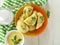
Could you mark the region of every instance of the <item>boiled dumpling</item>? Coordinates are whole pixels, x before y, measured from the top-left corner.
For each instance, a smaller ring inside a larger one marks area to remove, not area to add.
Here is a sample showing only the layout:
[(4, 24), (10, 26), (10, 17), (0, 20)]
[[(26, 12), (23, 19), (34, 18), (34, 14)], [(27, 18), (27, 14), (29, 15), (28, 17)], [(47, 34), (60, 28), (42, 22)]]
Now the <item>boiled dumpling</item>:
[(26, 18), (25, 14), (23, 14), (21, 15), (19, 20), (22, 21), (24, 21)]
[(23, 11), (23, 14), (26, 14), (26, 17), (28, 17), (32, 14), (33, 10), (33, 7), (31, 6), (26, 6)]
[(34, 11), (32, 15), (23, 21), (29, 26), (34, 26), (35, 25), (37, 20), (36, 11)]
[(34, 31), (35, 30), (35, 26), (29, 26), (29, 31)]
[(29, 29), (27, 25), (23, 22), (21, 22), (20, 19), (17, 23), (17, 27), (16, 28), (23, 33), (25, 33), (29, 31)]
[(44, 17), (41, 13), (37, 13), (38, 20), (37, 21), (36, 29), (40, 28), (44, 22)]

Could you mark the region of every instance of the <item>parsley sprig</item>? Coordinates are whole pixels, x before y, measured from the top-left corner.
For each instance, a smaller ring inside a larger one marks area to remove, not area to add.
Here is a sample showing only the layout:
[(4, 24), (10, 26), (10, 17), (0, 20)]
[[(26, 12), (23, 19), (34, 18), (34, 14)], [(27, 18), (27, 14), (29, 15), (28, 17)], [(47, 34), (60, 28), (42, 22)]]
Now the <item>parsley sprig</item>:
[(11, 39), (14, 44), (15, 45), (19, 44), (22, 39), (17, 39), (17, 38), (16, 34), (13, 39)]
[(48, 19), (50, 15), (50, 11), (47, 11), (47, 13)]

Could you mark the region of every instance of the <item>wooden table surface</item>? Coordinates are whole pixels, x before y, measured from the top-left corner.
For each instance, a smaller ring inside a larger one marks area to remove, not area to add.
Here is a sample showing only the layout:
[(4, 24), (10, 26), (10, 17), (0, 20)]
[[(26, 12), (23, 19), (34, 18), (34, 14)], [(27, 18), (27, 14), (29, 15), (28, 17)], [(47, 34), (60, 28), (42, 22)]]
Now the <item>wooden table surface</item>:
[[(49, 9), (51, 13), (50, 14), (49, 22), (47, 28), (45, 30), (45, 32), (44, 32), (40, 35), (36, 37), (30, 38), (32, 37), (25, 37), (25, 41), (24, 45), (60, 45), (60, 0), (50, 0), (48, 1), (49, 7)], [(1, 7), (2, 0), (0, 0), (0, 5)]]

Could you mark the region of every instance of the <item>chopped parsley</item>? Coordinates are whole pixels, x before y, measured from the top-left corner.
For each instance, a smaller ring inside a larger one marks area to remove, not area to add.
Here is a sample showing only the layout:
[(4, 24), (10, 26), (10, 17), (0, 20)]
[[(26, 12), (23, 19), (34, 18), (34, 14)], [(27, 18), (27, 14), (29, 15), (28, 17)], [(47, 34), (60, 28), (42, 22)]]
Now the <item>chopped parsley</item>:
[(40, 18), (43, 22), (44, 19), (44, 16), (40, 16)]
[(34, 17), (32, 17), (32, 21), (35, 21), (37, 19)]
[(28, 11), (31, 12), (30, 8)]

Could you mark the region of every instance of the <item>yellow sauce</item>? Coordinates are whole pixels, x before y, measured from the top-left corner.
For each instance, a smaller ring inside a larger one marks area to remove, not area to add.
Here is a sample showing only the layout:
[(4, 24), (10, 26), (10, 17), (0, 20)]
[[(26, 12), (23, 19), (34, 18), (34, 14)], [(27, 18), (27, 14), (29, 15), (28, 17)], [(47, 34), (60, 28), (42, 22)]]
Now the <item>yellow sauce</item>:
[[(8, 35), (7, 40), (9, 45), (14, 45), (13, 41), (12, 40), (16, 34), (17, 39), (22, 39), (22, 35), (18, 32), (12, 32)], [(20, 45), (20, 44), (22, 41), (18, 44), (16, 45)]]

